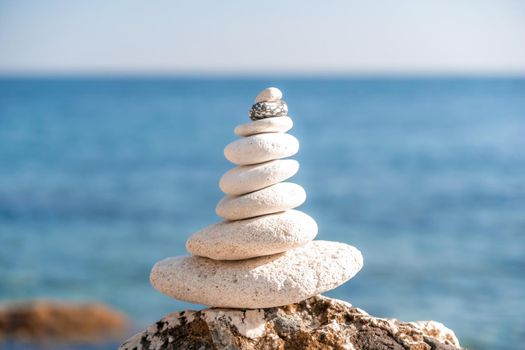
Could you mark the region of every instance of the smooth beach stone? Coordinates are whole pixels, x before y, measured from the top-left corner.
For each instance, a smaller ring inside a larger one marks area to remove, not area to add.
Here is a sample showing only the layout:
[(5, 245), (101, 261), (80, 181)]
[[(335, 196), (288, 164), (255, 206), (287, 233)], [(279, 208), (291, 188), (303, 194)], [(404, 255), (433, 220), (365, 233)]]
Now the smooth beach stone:
[(226, 196), (219, 202), (216, 208), (216, 214), (227, 220), (239, 220), (287, 210), (300, 206), (306, 199), (306, 192), (301, 186), (293, 183), (286, 182), (282, 182), (251, 193), (239, 196)]
[(265, 118), (286, 116), (288, 112), (288, 106), (284, 100), (277, 101), (260, 102), (253, 104), (249, 112), (250, 119), (254, 121)]
[(283, 133), (265, 133), (242, 138), (232, 142), (225, 147), (224, 152), (226, 159), (235, 164), (240, 165), (249, 165), (292, 156), (298, 152), (299, 148), (299, 142), (294, 136)]
[(260, 102), (277, 101), (281, 99), (282, 99), (283, 95), (281, 91), (277, 88), (273, 87), (269, 87), (261, 91), (256, 97), (255, 101), (256, 103)]
[(220, 189), (225, 193), (231, 195), (240, 195), (255, 191), (283, 181), (291, 177), (297, 173), (299, 169), (299, 164), (296, 160), (290, 159), (281, 159), (253, 165), (238, 166), (230, 170), (223, 175), (219, 182)]
[(234, 133), (239, 136), (243, 137), (261, 133), (284, 132), (290, 130), (293, 126), (293, 122), (291, 118), (287, 116), (282, 117), (278, 117), (261, 119), (259, 120), (237, 126), (234, 130)]
[(280, 253), (303, 245), (313, 240), (317, 234), (318, 228), (315, 220), (303, 212), (295, 210), (282, 212), (239, 221), (226, 221), (209, 226), (193, 234), (186, 243), (187, 250), (192, 254), (218, 260), (235, 260), (246, 259)]
[(359, 250), (352, 246), (343, 243), (323, 241), (313, 241), (303, 246), (289, 250), (284, 253), (245, 260), (223, 261), (194, 256), (173, 257), (158, 262), (151, 271), (150, 280), (155, 289), (178, 300), (218, 307), (243, 308), (267, 308), (295, 303), (335, 288), (350, 279), (362, 268), (363, 259)]

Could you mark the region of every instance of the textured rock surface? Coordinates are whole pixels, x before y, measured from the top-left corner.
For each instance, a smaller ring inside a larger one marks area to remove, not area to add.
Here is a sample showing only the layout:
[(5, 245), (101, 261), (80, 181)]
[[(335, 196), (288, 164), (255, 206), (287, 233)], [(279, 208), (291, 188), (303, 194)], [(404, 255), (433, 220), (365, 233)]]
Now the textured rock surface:
[(200, 311), (184, 311), (170, 314), (151, 326), (147, 330), (132, 337), (119, 348), (123, 350), (158, 349), (241, 350), (302, 350), (306, 349), (371, 350), (448, 350), (459, 349), (459, 343), (453, 332), (438, 322), (430, 321), (409, 323), (391, 319), (376, 318), (345, 302), (320, 296), (316, 296), (296, 304), (273, 308), (249, 310), (215, 309), (208, 309)]
[(219, 183), (220, 189), (225, 193), (231, 195), (239, 195), (249, 193), (275, 184), (283, 181), (295, 175), (299, 169), (299, 164), (296, 160), (290, 159), (281, 159), (253, 165), (239, 166), (229, 170), (222, 177)]
[(247, 165), (265, 162), (271, 160), (284, 158), (292, 156), (298, 152), (299, 148), (299, 142), (294, 136), (282, 133), (265, 133), (242, 138), (232, 142), (225, 147), (224, 152), (226, 159), (235, 164), (240, 165)]
[(284, 100), (279, 100), (275, 101), (258, 102), (251, 106), (249, 113), (250, 119), (254, 121), (259, 120), (265, 118), (279, 117), (286, 116), (288, 112), (288, 106)]
[(0, 341), (5, 339), (37, 341), (94, 341), (119, 338), (128, 330), (128, 322), (126, 317), (120, 313), (102, 304), (97, 303), (81, 304), (42, 300), (27, 302), (20, 302), (0, 304)]
[(243, 137), (257, 134), (262, 133), (281, 132), (285, 132), (289, 130), (293, 127), (293, 120), (289, 117), (276, 117), (274, 118), (268, 118), (255, 121), (237, 126), (234, 130), (235, 134)]
[(159, 262), (153, 267), (150, 277), (152, 285), (161, 292), (177, 299), (200, 304), (220, 307), (251, 308), (268, 307), (291, 304), (337, 287), (353, 277), (362, 268), (362, 255), (355, 247), (341, 243), (324, 241), (313, 241), (303, 246), (280, 254), (244, 260), (222, 261), (193, 256), (168, 258)]
[(227, 221), (209, 226), (191, 236), (188, 240), (186, 246), (188, 251), (192, 254), (218, 260), (234, 260), (245, 259), (278, 253), (301, 246), (314, 239), (318, 230), (315, 220), (303, 212), (292, 210), (284, 212), (261, 216), (255, 218), (238, 221)]

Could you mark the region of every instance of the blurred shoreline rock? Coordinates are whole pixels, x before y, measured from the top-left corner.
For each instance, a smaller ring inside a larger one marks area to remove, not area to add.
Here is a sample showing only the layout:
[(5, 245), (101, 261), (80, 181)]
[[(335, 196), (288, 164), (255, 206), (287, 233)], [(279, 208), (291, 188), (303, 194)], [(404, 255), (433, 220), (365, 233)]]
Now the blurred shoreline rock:
[(34, 301), (6, 302), (0, 303), (0, 344), (5, 341), (42, 342), (96, 342), (113, 340), (128, 334), (130, 323), (125, 315), (101, 303), (81, 303), (47, 300), (32, 300)]
[(436, 321), (403, 322), (393, 319), (385, 319), (373, 317), (343, 301), (320, 296), (316, 296), (295, 304), (263, 309), (235, 309), (211, 308), (199, 311), (183, 311), (169, 314), (141, 333), (137, 334), (121, 345), (120, 350), (161, 349), (197, 349), (201, 350), (214, 349), (237, 349), (241, 350), (278, 349), (294, 350), (305, 349), (340, 349), (447, 350), (460, 349), (460, 344), (453, 331)]

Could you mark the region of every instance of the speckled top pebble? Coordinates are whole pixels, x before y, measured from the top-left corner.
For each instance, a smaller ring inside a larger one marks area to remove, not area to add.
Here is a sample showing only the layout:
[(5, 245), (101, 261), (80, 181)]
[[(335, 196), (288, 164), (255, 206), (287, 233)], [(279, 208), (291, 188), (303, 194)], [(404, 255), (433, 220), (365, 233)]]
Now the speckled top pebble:
[(288, 107), (285, 101), (281, 100), (277, 101), (259, 102), (253, 105), (249, 112), (250, 119), (254, 121), (266, 118), (269, 118), (286, 116), (288, 112)]

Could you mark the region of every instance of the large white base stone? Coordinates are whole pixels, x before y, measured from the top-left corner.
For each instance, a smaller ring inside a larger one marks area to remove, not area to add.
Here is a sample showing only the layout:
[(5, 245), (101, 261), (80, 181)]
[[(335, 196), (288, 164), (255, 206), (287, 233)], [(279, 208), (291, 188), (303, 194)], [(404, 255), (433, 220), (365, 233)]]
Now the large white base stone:
[(313, 241), (301, 247), (283, 253), (270, 256), (238, 261), (219, 261), (201, 257), (191, 256), (174, 257), (160, 261), (153, 267), (150, 277), (152, 285), (161, 292), (177, 299), (195, 303), (220, 307), (243, 308), (262, 308), (278, 306), (294, 303), (337, 287), (353, 277), (362, 267), (363, 261), (361, 253), (355, 247), (341, 243), (324, 241)]

